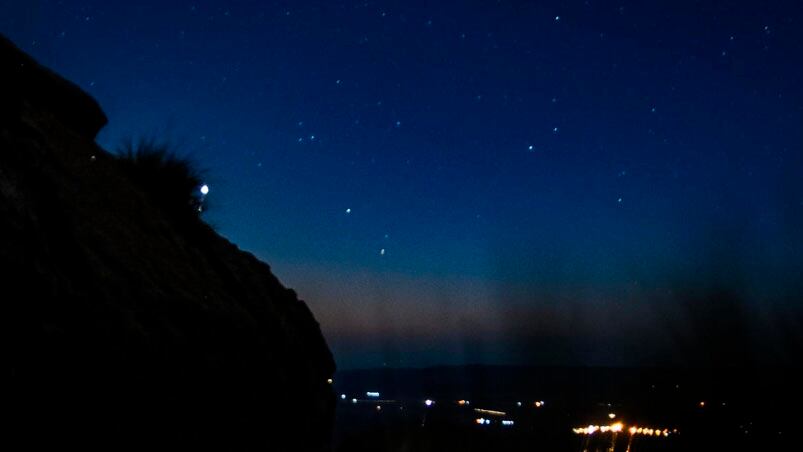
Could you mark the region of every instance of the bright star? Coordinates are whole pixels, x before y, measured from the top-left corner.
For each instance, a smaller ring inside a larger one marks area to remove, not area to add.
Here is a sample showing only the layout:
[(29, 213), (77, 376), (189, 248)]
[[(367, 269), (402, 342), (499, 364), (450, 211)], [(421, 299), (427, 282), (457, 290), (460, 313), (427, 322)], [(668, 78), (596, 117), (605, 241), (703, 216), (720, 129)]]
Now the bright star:
[(209, 186), (205, 184), (201, 186), (200, 189), (201, 194), (205, 196), (206, 195), (209, 193)]

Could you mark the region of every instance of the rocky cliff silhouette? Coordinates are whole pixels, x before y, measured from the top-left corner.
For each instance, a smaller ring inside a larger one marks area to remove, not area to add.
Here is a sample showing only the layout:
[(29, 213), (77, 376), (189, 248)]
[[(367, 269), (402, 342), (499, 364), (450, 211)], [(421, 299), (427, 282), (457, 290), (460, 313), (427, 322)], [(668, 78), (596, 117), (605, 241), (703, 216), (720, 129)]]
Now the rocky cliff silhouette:
[(334, 361), (314, 317), (294, 291), (284, 287), (266, 265), (222, 237), (201, 221), (178, 223), (121, 170), (119, 160), (96, 145), (94, 138), (107, 119), (95, 101), (73, 84), (41, 66), (0, 35), (0, 305), (8, 350), (2, 363), (7, 381), (3, 405), (13, 421), (6, 425), (3, 444), (17, 443), (30, 450), (45, 446), (141, 450), (157, 448), (235, 450), (263, 448), (269, 450), (325, 450), (329, 446), (335, 399), (328, 381), (334, 371)]

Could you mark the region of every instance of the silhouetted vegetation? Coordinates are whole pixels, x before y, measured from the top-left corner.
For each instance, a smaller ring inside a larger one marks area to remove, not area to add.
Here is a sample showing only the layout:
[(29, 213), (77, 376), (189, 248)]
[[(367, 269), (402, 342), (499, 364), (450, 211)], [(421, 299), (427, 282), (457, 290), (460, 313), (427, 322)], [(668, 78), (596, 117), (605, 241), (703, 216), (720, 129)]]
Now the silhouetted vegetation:
[(3, 329), (10, 351), (4, 355), (2, 373), (12, 390), (3, 400), (3, 408), (12, 415), (1, 441), (10, 450), (80, 446), (82, 450), (141, 450), (156, 447), (179, 450), (231, 450), (326, 451), (334, 419), (334, 394), (330, 383), (336, 366), (318, 325), (305, 303), (275, 277), (269, 267), (216, 233), (198, 217), (204, 207), (201, 170), (172, 144), (152, 139), (132, 141), (110, 157), (94, 140), (107, 118), (93, 100), (73, 84), (42, 67), (0, 35), (0, 73), (8, 83), (0, 84), (0, 271)]
[(179, 155), (174, 146), (168, 142), (160, 142), (154, 139), (141, 139), (137, 141), (129, 140), (118, 150), (118, 161), (123, 172), (138, 186), (143, 190), (153, 203), (173, 219), (184, 221), (197, 218), (204, 209), (204, 200), (201, 191), (203, 173), (191, 159)]

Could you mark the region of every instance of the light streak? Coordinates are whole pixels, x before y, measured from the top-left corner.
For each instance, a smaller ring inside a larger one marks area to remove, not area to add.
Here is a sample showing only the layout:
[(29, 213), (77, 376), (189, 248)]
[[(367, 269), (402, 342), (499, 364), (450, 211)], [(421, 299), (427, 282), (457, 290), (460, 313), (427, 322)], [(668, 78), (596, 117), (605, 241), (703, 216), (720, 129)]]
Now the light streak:
[(507, 414), (506, 412), (493, 410), (479, 408), (475, 408), (474, 411), (479, 413), (492, 415), (497, 416), (504, 416)]

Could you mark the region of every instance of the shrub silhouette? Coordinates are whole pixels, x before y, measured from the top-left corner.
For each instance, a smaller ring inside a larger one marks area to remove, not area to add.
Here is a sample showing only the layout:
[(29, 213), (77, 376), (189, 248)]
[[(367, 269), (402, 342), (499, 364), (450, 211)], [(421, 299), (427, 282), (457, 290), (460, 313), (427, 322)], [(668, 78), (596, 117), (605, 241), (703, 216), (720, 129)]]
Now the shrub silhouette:
[(203, 174), (192, 160), (178, 155), (173, 145), (166, 142), (158, 142), (153, 139), (141, 139), (137, 142), (127, 141), (118, 151), (117, 160), (122, 170), (148, 197), (157, 207), (174, 220), (182, 221), (197, 220), (204, 207), (204, 198), (200, 190)]

